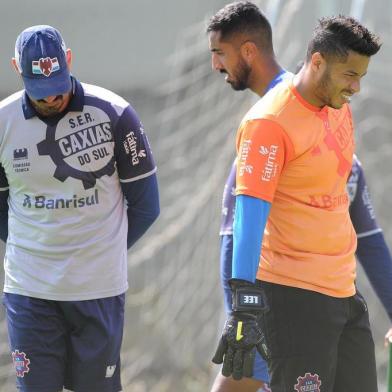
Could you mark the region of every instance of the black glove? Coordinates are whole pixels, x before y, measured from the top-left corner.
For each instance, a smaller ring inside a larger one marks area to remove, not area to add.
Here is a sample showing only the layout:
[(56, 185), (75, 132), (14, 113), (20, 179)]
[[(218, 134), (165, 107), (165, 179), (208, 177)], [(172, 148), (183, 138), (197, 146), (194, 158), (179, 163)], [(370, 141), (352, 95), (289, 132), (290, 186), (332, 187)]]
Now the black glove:
[(218, 347), (212, 361), (217, 364), (221, 364), (223, 361), (222, 375), (228, 377), (232, 375), (235, 380), (239, 380), (243, 377), (253, 377), (253, 366), (256, 348), (262, 357), (267, 360), (269, 355), (264, 335), (259, 325), (258, 319), (267, 308), (266, 301), (262, 288), (255, 285), (247, 281), (236, 279), (231, 279), (229, 283), (232, 290), (232, 296), (233, 302), (231, 315), (226, 322)]

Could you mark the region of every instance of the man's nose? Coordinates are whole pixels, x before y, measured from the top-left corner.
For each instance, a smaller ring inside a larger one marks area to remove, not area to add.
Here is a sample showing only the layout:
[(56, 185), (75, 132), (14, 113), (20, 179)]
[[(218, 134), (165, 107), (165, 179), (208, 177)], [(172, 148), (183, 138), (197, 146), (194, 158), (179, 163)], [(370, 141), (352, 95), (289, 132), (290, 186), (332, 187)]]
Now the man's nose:
[(220, 70), (223, 68), (222, 64), (219, 59), (217, 55), (214, 53), (212, 53), (212, 57), (211, 61), (212, 69), (215, 70), (219, 71)]
[(41, 100), (47, 103), (51, 103), (54, 102), (57, 98), (59, 96), (49, 96), (44, 98)]
[(351, 89), (354, 93), (358, 93), (360, 90), (360, 81), (358, 80), (351, 83), (350, 87)]

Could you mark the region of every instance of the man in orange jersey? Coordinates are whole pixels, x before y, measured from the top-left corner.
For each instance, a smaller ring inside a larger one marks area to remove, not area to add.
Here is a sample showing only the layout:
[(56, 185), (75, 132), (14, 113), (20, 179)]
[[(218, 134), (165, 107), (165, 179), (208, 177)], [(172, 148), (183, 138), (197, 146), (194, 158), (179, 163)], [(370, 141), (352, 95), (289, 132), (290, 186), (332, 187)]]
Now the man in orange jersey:
[[(243, 90), (248, 88), (261, 97), (268, 91), (284, 80), (294, 76), (281, 67), (274, 53), (271, 25), (265, 15), (254, 3), (247, 1), (236, 1), (221, 8), (210, 20), (207, 29), (211, 54), (211, 64), (213, 69), (226, 75), (225, 80), (234, 90)], [(222, 368), (222, 372), (218, 373), (210, 392), (254, 392), (260, 389), (267, 392), (269, 379), (267, 363), (257, 351), (256, 351), (252, 369), (252, 377), (243, 377), (240, 381), (230, 377), (226, 377), (226, 368)], [(229, 298), (227, 302), (227, 310), (230, 314), (232, 307), (231, 290), (227, 282), (231, 275), (231, 267), (232, 261), (230, 256), (224, 260), (224, 270), (227, 270), (227, 278), (222, 279), (225, 287), (225, 298)], [(229, 178), (235, 179), (236, 166), (234, 162)], [(236, 196), (232, 195), (230, 204), (234, 205)], [(221, 240), (221, 250), (224, 245), (224, 240)], [(235, 187), (235, 181), (230, 187)]]
[(230, 283), (233, 293), (233, 311), (225, 326), (214, 360), (237, 378), (248, 375), (251, 367), (253, 347), (257, 346), (268, 358), (270, 375), (270, 386), (273, 392), (294, 391), (352, 392), (377, 390), (374, 348), (365, 301), (355, 288), (355, 261), (356, 237), (349, 215), (349, 200), (345, 187), (351, 169), (354, 144), (351, 112), (348, 104), (352, 95), (359, 92), (361, 79), (366, 73), (371, 56), (378, 52), (380, 44), (377, 38), (352, 17), (322, 18), (308, 47), (305, 65), (299, 74), (287, 82), (283, 81), (266, 95), (247, 113), (240, 126), (237, 137), (237, 179), (232, 276)]

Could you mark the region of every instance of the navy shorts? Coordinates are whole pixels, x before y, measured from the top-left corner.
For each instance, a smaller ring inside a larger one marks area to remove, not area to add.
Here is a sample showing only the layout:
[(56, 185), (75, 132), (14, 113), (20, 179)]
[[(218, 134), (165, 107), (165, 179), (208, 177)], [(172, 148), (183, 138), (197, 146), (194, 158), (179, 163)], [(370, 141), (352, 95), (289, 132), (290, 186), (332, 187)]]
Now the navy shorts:
[(101, 299), (78, 301), (54, 301), (35, 298), (14, 294), (4, 293), (3, 300), (6, 311), (10, 348), (17, 377), (17, 387), (19, 391), (28, 392), (60, 392), (64, 388), (77, 392), (121, 392), (120, 367), (120, 351), (122, 340), (124, 320), (124, 294), (118, 296)]

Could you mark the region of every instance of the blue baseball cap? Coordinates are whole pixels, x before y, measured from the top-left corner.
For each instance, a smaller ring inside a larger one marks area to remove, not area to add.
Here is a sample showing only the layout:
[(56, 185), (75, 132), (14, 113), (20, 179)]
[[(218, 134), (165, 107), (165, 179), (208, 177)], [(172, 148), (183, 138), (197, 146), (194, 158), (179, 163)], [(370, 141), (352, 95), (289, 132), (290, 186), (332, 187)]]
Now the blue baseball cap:
[(67, 65), (66, 54), (66, 47), (63, 39), (59, 31), (52, 27), (47, 25), (36, 25), (28, 28), (21, 32), (16, 41), (15, 48), (15, 57), (17, 66), (21, 74), (26, 92), (32, 99), (42, 99), (49, 96), (55, 96), (64, 94), (68, 92), (72, 89), (71, 75)]

